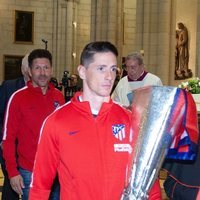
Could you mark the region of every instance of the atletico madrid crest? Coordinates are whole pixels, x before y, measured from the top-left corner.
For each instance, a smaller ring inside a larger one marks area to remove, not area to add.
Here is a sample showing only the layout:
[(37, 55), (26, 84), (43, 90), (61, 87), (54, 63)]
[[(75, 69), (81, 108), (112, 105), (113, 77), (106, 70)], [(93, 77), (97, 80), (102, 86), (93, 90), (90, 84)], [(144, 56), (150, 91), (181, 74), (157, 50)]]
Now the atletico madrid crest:
[(125, 125), (123, 124), (115, 124), (117, 125), (113, 125), (112, 128), (113, 133), (115, 137), (121, 141), (125, 138)]

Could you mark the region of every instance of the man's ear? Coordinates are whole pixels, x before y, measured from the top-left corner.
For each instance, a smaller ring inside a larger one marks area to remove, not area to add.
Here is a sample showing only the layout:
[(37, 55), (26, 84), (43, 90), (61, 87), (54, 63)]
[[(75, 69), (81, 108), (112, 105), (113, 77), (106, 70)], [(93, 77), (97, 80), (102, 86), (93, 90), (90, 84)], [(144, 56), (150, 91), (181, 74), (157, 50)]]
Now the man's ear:
[(51, 68), (52, 69), (51, 71), (51, 75), (52, 77), (54, 73), (54, 69), (52, 65)]
[(77, 69), (78, 69), (79, 76), (83, 81), (86, 77), (86, 69), (83, 65), (79, 65)]
[(143, 63), (141, 66), (141, 69), (145, 70), (145, 67)]
[(29, 66), (28, 71), (28, 73), (30, 77), (32, 77), (31, 68)]

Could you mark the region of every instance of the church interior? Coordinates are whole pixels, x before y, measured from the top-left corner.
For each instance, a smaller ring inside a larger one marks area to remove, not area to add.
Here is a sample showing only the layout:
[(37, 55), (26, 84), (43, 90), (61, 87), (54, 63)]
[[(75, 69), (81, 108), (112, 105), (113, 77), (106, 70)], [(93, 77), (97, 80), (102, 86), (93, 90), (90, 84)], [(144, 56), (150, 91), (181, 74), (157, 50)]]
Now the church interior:
[[(33, 49), (38, 48), (47, 48), (52, 53), (53, 57), (54, 76), (60, 81), (65, 70), (75, 74), (79, 61), (80, 53), (85, 44), (91, 41), (106, 40), (115, 44), (119, 51), (118, 62), (120, 68), (123, 63), (123, 59), (128, 53), (136, 51), (142, 52), (144, 56), (145, 66), (147, 70), (161, 78), (162, 82), (166, 85), (176, 86), (182, 81), (175, 78), (175, 60), (176, 32), (179, 22), (183, 23), (188, 30), (189, 50), (189, 63), (188, 67), (191, 71), (193, 76), (199, 76), (200, 72), (199, 47), (200, 27), (199, 22), (200, 18), (199, 14), (200, 4), (199, 0), (193, 0), (189, 2), (186, 0), (165, 0), (163, 3), (158, 0), (146, 0), (140, 1), (134, 0), (121, 0), (117, 1), (111, 0), (106, 1), (100, 0), (33, 0), (28, 1), (18, 0), (1, 0), (0, 5), (1, 17), (0, 22), (1, 30), (0, 34), (1, 38), (0, 49), (0, 82), (15, 76), (20, 73), (19, 66), (20, 58)], [(24, 38), (23, 34), (27, 35)]]
[[(117, 48), (119, 53), (118, 60), (118, 67), (122, 69), (124, 58), (131, 52), (140, 52), (143, 56), (146, 70), (158, 76), (166, 86), (178, 86), (182, 82), (194, 77), (200, 77), (200, 0), (130, 0), (45, 0), (0, 0), (0, 83), (8, 79), (14, 79), (21, 75), (20, 67), (23, 56), (28, 53), (37, 48), (44, 48), (49, 50), (53, 56), (53, 74), (60, 83), (66, 70), (70, 74), (77, 73), (81, 51), (86, 44), (92, 41), (108, 41), (114, 44)], [(178, 23), (182, 23), (187, 30), (188, 42), (188, 59), (186, 69), (180, 69), (180, 64), (176, 64), (177, 60), (176, 55), (176, 45), (177, 39), (176, 34), (179, 29)], [(160, 182), (162, 187), (165, 176), (164, 172), (160, 172)], [(163, 200), (167, 200), (165, 193), (163, 192)], [(0, 183), (2, 183), (3, 177), (1, 173), (0, 178)]]

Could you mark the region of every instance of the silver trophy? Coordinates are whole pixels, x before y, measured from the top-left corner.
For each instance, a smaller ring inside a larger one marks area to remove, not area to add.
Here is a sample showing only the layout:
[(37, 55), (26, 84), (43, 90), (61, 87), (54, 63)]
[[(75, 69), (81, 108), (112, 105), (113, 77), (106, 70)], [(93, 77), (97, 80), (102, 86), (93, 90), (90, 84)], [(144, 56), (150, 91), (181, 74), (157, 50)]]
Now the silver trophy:
[(133, 94), (132, 108), (133, 114), (133, 142), (135, 141), (134, 147), (134, 151), (130, 157), (129, 175), (128, 186), (124, 190), (122, 195), (121, 200), (143, 200), (148, 199), (148, 194), (153, 184), (157, 178), (158, 174), (169, 147), (175, 135), (179, 128), (184, 115), (185, 107), (185, 103), (179, 104), (177, 103), (180, 97), (184, 98), (180, 95), (181, 89), (175, 87), (159, 86), (151, 86), (149, 87), (145, 87), (134, 91)]

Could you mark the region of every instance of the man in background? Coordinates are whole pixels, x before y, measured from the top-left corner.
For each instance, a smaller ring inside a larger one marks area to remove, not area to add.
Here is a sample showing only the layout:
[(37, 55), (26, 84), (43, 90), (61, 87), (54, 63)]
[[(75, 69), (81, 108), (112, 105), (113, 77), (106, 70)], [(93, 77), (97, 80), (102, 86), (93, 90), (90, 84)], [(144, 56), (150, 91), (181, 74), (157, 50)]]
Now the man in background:
[(78, 74), (71, 74), (71, 75), (68, 79), (67, 77), (68, 84), (64, 87), (65, 101), (67, 102), (71, 100), (71, 99), (77, 91), (81, 91), (82, 87), (82, 82)]
[(140, 53), (134, 52), (136, 53), (129, 54), (125, 59), (125, 63), (127, 72), (127, 76), (124, 76), (118, 83), (115, 89), (112, 94), (112, 99), (117, 102), (126, 107), (130, 106), (132, 102), (132, 91), (139, 88), (146, 86), (154, 85), (158, 85), (161, 86), (162, 84), (160, 78), (155, 75), (145, 71), (143, 59), (142, 55)]
[[(21, 88), (25, 86), (27, 82), (30, 78), (29, 79), (28, 68), (28, 55), (30, 54), (26, 54), (24, 58), (22, 59), (21, 70), (23, 76), (16, 79), (10, 80), (5, 80), (0, 87), (0, 137), (2, 142), (3, 129), (2, 131), (3, 125), (3, 121), (7, 103), (11, 95), (16, 91)], [(5, 163), (2, 157), (2, 151), (0, 148), (0, 155), (1, 167), (4, 177), (4, 179), (2, 191), (2, 195), (1, 199), (4, 200), (17, 200), (19, 199), (19, 195), (11, 188), (9, 179), (5, 167)]]
[[(39, 138), (40, 129), (45, 118), (61, 105), (64, 104), (64, 98), (61, 92), (49, 83), (52, 75), (52, 55), (48, 50), (40, 49), (36, 49), (31, 52), (28, 58), (29, 68), (29, 74), (31, 78), (26, 87), (24, 87), (13, 94), (9, 100), (4, 120), (3, 151), (3, 156), (5, 160), (6, 166), (12, 189), (20, 195), (22, 195), (22, 200), (28, 200), (29, 189), (36, 151)], [(51, 199), (59, 199), (59, 191), (56, 191), (57, 197)], [(17, 148), (16, 145), (16, 140), (17, 142)], [(16, 157), (16, 152), (17, 154), (17, 160)]]

